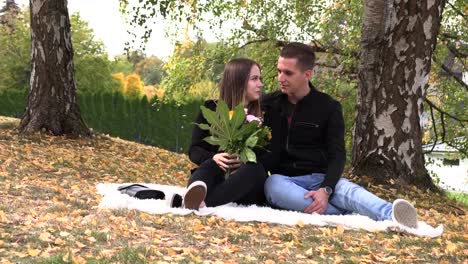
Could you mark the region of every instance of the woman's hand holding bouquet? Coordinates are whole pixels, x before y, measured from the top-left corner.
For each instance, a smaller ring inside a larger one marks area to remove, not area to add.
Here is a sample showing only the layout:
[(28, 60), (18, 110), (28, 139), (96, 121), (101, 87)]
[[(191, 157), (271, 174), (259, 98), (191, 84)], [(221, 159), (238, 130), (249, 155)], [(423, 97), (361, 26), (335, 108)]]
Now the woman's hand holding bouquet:
[(220, 168), (226, 171), (226, 178), (230, 174), (232, 170), (240, 167), (241, 163), (252, 162), (256, 163), (256, 155), (253, 149), (257, 147), (265, 147), (271, 137), (271, 130), (266, 126), (262, 126), (262, 122), (260, 118), (252, 115), (247, 115), (242, 105), (236, 106), (233, 111), (229, 111), (227, 104), (223, 100), (219, 100), (215, 112), (201, 105), (201, 112), (209, 124), (197, 124), (201, 129), (210, 131), (210, 135), (204, 139), (208, 143), (219, 146), (220, 153), (216, 154), (213, 158)]

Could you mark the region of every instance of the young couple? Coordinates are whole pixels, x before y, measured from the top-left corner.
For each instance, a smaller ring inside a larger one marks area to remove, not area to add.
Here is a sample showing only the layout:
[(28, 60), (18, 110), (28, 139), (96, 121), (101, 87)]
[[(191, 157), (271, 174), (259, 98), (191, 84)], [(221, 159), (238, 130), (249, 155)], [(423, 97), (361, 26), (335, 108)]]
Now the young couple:
[[(417, 214), (415, 208), (407, 201), (398, 199), (392, 203), (383, 200), (359, 186), (341, 177), (345, 163), (344, 122), (340, 103), (324, 93), (318, 91), (310, 82), (315, 59), (314, 51), (308, 46), (300, 43), (290, 43), (282, 49), (277, 63), (278, 79), (280, 90), (261, 97), (263, 86), (260, 67), (256, 62), (243, 58), (233, 59), (226, 64), (220, 86), (220, 100), (224, 100), (231, 109), (242, 102), (249, 112), (247, 113), (264, 118), (264, 124), (272, 129), (272, 137), (267, 151), (257, 151), (257, 163), (241, 163), (234, 154), (219, 152), (217, 147), (209, 144), (203, 140), (210, 133), (194, 125), (189, 155), (190, 160), (197, 164), (198, 168), (192, 171), (184, 197), (177, 195), (171, 201), (172, 205), (193, 209), (205, 206), (213, 207), (231, 202), (242, 204), (268, 204), (277, 208), (319, 214), (345, 214), (356, 213), (367, 216), (375, 220), (391, 220), (408, 227), (417, 228)], [(216, 101), (210, 100), (205, 102), (205, 106), (213, 111), (216, 107)], [(207, 123), (200, 112), (195, 123)], [(234, 172), (225, 180), (224, 176), (226, 169), (230, 169)], [(267, 176), (268, 171), (272, 176)]]

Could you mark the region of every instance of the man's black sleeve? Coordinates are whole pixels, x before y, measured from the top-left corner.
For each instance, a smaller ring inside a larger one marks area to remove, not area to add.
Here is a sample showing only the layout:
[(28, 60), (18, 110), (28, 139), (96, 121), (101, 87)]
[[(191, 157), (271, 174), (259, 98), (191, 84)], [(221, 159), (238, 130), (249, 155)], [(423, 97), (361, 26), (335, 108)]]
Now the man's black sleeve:
[(334, 189), (342, 174), (345, 166), (346, 156), (344, 134), (345, 127), (344, 126), (344, 121), (342, 112), (342, 108), (339, 102), (334, 101), (334, 106), (328, 122), (326, 141), (327, 145), (328, 167), (326, 176), (324, 180), (321, 185), (321, 187), (329, 186)]

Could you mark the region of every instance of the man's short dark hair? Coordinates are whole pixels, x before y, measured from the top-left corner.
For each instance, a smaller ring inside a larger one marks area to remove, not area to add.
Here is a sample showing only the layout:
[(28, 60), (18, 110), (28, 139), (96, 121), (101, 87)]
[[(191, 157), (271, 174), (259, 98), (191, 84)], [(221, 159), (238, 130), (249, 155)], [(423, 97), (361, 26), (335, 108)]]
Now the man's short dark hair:
[(286, 45), (285, 45), (281, 51), (280, 56), (284, 58), (293, 58), (297, 59), (299, 65), (302, 70), (313, 69), (315, 61), (315, 54), (313, 48), (309, 46), (302, 43), (296, 42), (292, 42)]

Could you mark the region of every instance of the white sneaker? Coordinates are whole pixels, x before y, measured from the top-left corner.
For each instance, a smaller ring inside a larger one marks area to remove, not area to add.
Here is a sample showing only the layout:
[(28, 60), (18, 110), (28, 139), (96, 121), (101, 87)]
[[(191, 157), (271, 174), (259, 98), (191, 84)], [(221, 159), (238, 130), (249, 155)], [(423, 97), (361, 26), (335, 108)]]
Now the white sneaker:
[(166, 202), (169, 207), (174, 208), (181, 208), (183, 203), (183, 199), (182, 196), (176, 193), (175, 193), (170, 196), (170, 198), (166, 199)]
[(201, 204), (204, 200), (206, 196), (207, 191), (207, 187), (205, 183), (201, 181), (195, 181), (187, 187), (186, 192), (183, 199), (183, 207), (189, 209), (193, 210), (197, 210), (199, 209)]
[(417, 212), (413, 205), (407, 201), (403, 199), (398, 199), (393, 202), (392, 211), (392, 220), (404, 226), (412, 228), (417, 228), (418, 226), (417, 216)]

